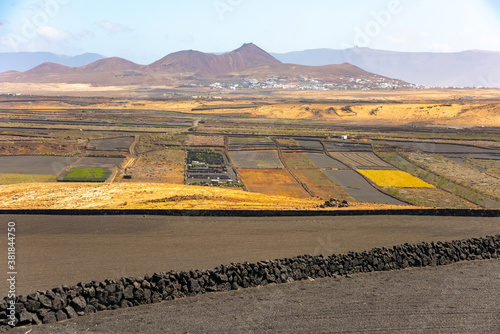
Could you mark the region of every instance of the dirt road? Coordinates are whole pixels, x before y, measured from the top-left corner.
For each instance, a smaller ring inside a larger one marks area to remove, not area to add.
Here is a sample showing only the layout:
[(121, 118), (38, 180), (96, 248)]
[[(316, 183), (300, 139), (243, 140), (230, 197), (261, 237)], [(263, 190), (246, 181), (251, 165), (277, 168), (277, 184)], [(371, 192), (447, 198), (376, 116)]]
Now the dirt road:
[[(303, 254), (328, 254), (367, 250), (376, 247), (427, 241), (448, 240), (478, 237), (500, 233), (500, 222), (498, 218), (390, 216), (290, 217), (265, 217), (261, 218), (229, 217), (123, 216), (58, 216), (0, 215), (1, 226), (5, 232), (9, 221), (16, 221), (17, 267), (18, 272), (17, 293), (24, 294), (65, 284), (70, 285), (83, 281), (99, 280), (129, 276), (142, 276), (160, 271), (199, 269), (210, 269), (220, 264), (297, 256)], [(0, 295), (6, 296), (6, 280), (2, 278), (0, 282)], [(6, 267), (6, 258), (0, 257), (0, 267)]]

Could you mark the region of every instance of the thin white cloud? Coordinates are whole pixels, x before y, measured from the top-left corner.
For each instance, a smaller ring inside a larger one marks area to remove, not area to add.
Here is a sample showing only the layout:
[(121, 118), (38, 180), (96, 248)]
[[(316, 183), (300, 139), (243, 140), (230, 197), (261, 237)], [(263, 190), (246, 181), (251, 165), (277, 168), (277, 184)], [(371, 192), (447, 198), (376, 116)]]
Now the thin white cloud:
[(96, 23), (102, 29), (114, 34), (119, 33), (131, 31), (132, 29), (126, 26), (119, 23), (116, 23), (108, 21), (100, 21)]
[(426, 48), (430, 51), (439, 52), (451, 52), (453, 51), (453, 47), (449, 44), (443, 43), (434, 43), (430, 45)]
[(36, 29), (38, 30), (37, 31), (38, 35), (46, 39), (54, 41), (63, 41), (67, 39), (71, 38), (71, 34), (63, 30), (56, 28), (52, 26), (41, 26)]
[(406, 44), (408, 42), (407, 39), (403, 38), (398, 38), (393, 36), (389, 36), (386, 38), (389, 43), (394, 44)]

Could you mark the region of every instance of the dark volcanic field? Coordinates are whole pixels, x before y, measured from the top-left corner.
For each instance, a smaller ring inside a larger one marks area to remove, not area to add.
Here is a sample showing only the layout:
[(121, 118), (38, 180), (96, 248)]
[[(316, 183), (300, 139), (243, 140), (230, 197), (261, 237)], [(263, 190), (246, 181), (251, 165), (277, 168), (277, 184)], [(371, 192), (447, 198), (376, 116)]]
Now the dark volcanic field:
[(9, 333), (20, 334), (31, 330), (30, 334), (67, 333), (320, 333), (500, 333), (500, 259), (459, 263), (444, 266), (354, 275), (350, 278), (326, 278), (313, 281), (300, 281), (284, 284), (210, 294), (149, 305), (111, 311), (105, 311), (51, 325), (14, 329)]

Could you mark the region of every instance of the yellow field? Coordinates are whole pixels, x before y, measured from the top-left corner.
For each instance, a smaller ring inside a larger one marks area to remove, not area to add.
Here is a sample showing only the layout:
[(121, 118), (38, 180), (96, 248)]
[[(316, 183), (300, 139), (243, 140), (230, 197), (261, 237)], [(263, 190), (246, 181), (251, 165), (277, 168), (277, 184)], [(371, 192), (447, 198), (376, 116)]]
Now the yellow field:
[(385, 187), (394, 187), (417, 188), (434, 188), (434, 186), (419, 179), (403, 171), (395, 170), (357, 170), (358, 172), (367, 177), (377, 184), (378, 186)]
[(5, 184), (13, 184), (30, 183), (47, 182), (54, 181), (56, 178), (56, 176), (52, 175), (26, 174), (18, 174), (4, 173), (0, 173), (0, 185)]

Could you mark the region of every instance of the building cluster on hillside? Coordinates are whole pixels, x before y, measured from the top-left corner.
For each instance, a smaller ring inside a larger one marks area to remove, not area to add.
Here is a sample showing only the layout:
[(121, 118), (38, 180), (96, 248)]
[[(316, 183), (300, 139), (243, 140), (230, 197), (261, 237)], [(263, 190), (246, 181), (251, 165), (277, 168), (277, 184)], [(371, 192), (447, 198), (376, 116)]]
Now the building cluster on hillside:
[(197, 85), (219, 90), (222, 92), (227, 91), (232, 91), (242, 89), (279, 89), (302, 90), (368, 90), (381, 89), (385, 90), (406, 89), (422, 89), (425, 87), (417, 85), (404, 83), (397, 80), (380, 77), (375, 79), (361, 78), (340, 77), (336, 82), (324, 82), (318, 78), (309, 78), (301, 76), (297, 76), (292, 80), (278, 76), (273, 76), (264, 80), (260, 80), (253, 78), (247, 78), (234, 82), (215, 82), (203, 85)]

